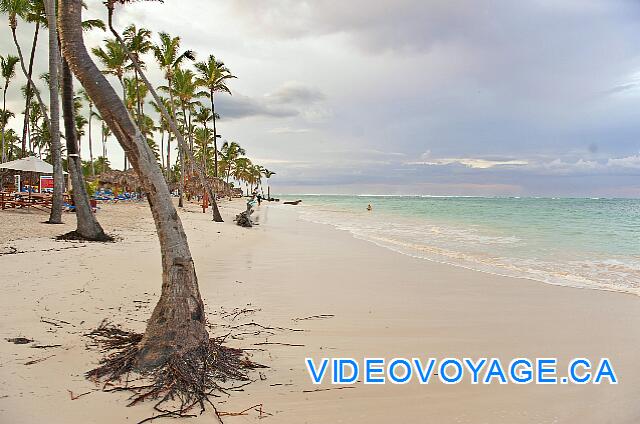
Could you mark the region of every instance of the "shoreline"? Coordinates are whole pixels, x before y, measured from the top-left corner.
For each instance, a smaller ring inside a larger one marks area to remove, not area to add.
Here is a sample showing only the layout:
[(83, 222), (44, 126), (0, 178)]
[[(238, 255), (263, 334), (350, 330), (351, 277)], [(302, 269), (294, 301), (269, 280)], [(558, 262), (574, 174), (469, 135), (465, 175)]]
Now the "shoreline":
[(320, 225), (325, 225), (333, 229), (346, 232), (355, 239), (364, 241), (386, 250), (402, 255), (417, 259), (424, 260), (438, 264), (460, 268), (475, 272), (478, 272), (499, 277), (510, 278), (543, 284), (552, 286), (583, 290), (589, 290), (623, 294), (640, 297), (640, 290), (632, 291), (622, 289), (610, 288), (602, 286), (583, 286), (573, 285), (569, 283), (558, 283), (528, 276), (521, 276), (511, 275), (494, 271), (477, 268), (444, 260), (415, 255), (391, 248), (365, 237), (360, 237), (347, 229), (342, 229), (334, 225), (316, 222), (309, 220), (306, 221), (310, 223)]
[[(229, 339), (233, 346), (255, 349), (253, 359), (270, 367), (252, 376), (258, 380), (216, 404), (220, 411), (237, 412), (259, 403), (272, 422), (415, 422), (428, 416), (435, 422), (451, 423), (636, 422), (640, 415), (636, 400), (640, 393), (640, 373), (634, 359), (640, 339), (640, 300), (635, 296), (617, 296), (617, 292), (581, 290), (513, 277), (502, 277), (399, 254), (341, 231), (327, 231), (326, 225), (303, 221), (296, 211), (262, 205), (256, 215), (260, 225), (251, 229), (236, 227), (231, 216), (243, 206), (238, 201), (220, 203), (226, 223), (215, 224), (193, 204), (179, 212), (189, 239), (213, 335), (226, 334), (230, 327), (254, 323), (273, 328), (289, 329), (248, 334)], [(137, 331), (143, 329), (160, 289), (159, 249), (148, 205), (107, 205), (97, 217), (123, 239), (107, 245), (47, 241), (37, 237), (10, 242), (22, 250), (64, 246), (66, 250), (0, 256), (0, 265), (8, 275), (2, 307), (2, 338), (25, 336), (41, 344), (62, 344), (60, 348), (42, 350), (0, 341), (0, 382), (0, 419), (12, 422), (66, 422), (91, 418), (97, 422), (136, 422), (151, 415), (149, 404), (126, 408), (126, 395), (100, 392), (81, 376), (101, 356), (94, 350), (85, 350), (82, 333), (98, 325), (103, 317)], [(552, 386), (403, 385), (367, 386), (360, 384), (349, 390), (312, 391), (319, 388), (332, 389), (331, 385), (313, 386), (304, 366), (304, 358), (381, 356), (538, 357), (552, 355), (563, 361), (573, 356), (611, 357), (620, 379), (620, 385)], [(225, 423), (260, 421), (258, 411), (251, 408), (247, 415), (226, 418)], [(210, 410), (193, 422), (211, 422), (215, 417)], [(88, 394), (72, 401), (68, 391)], [(24, 363), (56, 355), (30, 366)], [(72, 215), (65, 215), (65, 222), (73, 224)], [(43, 317), (61, 327), (41, 322)]]
[[(358, 196), (343, 196), (344, 200), (329, 196), (318, 196), (301, 205), (299, 211), (305, 220), (330, 226), (388, 250), (412, 257), (495, 275), (542, 282), (551, 285), (625, 293), (640, 296), (637, 254), (630, 233), (611, 241), (612, 235), (624, 231), (619, 221), (609, 226), (593, 213), (589, 213), (587, 218), (574, 217), (576, 221), (585, 220), (574, 227), (566, 212), (574, 205), (558, 206), (559, 212), (546, 216), (544, 212), (533, 212), (525, 217), (521, 210), (525, 207), (511, 199), (474, 197), (474, 201), (468, 207), (446, 195), (446, 202), (403, 200), (368, 201), (377, 206), (372, 214), (364, 212), (368, 200), (358, 200)], [(541, 224), (539, 232), (531, 231), (542, 218), (560, 220), (563, 224)], [(502, 222), (492, 217), (487, 211), (494, 208), (507, 217)], [(460, 212), (464, 207), (479, 209), (477, 218)], [(545, 204), (532, 204), (528, 207), (544, 210), (551, 202)], [(452, 211), (451, 219), (437, 209)], [(615, 247), (609, 248), (604, 245), (608, 240)], [(576, 233), (575, 244), (568, 243)], [(585, 207), (583, 202), (575, 207)], [(560, 199), (565, 203), (572, 199)]]

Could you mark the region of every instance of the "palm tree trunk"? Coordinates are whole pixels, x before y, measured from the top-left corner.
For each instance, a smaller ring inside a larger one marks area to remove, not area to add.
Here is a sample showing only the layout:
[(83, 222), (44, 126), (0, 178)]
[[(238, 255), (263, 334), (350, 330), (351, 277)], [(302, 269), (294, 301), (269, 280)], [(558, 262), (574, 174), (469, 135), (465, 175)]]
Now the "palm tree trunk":
[(184, 155), (184, 149), (181, 145), (178, 148), (178, 160), (180, 164), (179, 192), (179, 196), (178, 205), (180, 207), (184, 207), (184, 187), (185, 178)]
[(171, 133), (168, 134), (167, 143), (167, 148), (166, 157), (167, 155), (166, 164), (166, 178), (169, 183), (170, 183), (171, 178), (171, 163), (170, 159), (171, 159), (170, 155), (171, 151)]
[(134, 68), (134, 75), (136, 86), (136, 107), (138, 119), (138, 127), (142, 129), (143, 117), (140, 92), (139, 83), (138, 71)]
[(213, 131), (214, 133), (214, 176), (217, 180), (218, 176), (218, 160), (217, 137), (216, 120), (215, 113), (214, 94), (213, 90), (210, 90), (210, 97), (212, 108)]
[[(102, 140), (102, 155), (106, 160), (107, 156), (107, 151), (106, 146), (107, 136), (105, 133), (105, 124), (103, 120), (101, 131), (102, 129), (101, 138), (102, 136), (101, 142)], [(104, 172), (104, 161), (103, 163), (103, 167), (102, 172)]]
[(73, 78), (66, 59), (62, 59), (62, 104), (67, 152), (67, 166), (73, 185), (73, 196), (76, 209), (77, 226), (76, 233), (85, 239), (95, 241), (106, 241), (111, 239), (104, 232), (102, 228), (96, 219), (91, 207), (89, 198), (83, 176), (81, 159), (79, 153), (78, 144), (73, 105), (74, 101)]
[[(12, 28), (12, 34), (13, 38), (18, 54), (20, 61), (19, 61), (24, 75), (27, 79), (28, 83), (33, 87), (36, 87), (24, 64), (24, 61), (22, 51), (17, 39), (16, 32), (15, 28)], [(44, 118), (48, 124), (50, 123), (49, 119), (49, 115), (47, 113), (46, 107), (38, 91), (34, 89), (34, 93), (38, 100), (40, 108)], [(50, 124), (48, 128), (51, 128)]]
[(162, 153), (160, 153), (162, 169), (164, 170), (165, 166), (164, 146), (164, 130), (161, 130), (161, 134), (160, 151)]
[[(50, 150), (53, 164), (53, 176), (54, 184), (52, 205), (48, 223), (55, 224), (62, 224), (62, 210), (64, 178), (62, 166), (59, 120), (60, 113), (59, 106), (58, 90), (59, 82), (58, 74), (60, 58), (56, 20), (56, 15), (55, 0), (45, 0), (45, 4), (49, 31), (49, 72), (50, 76), (49, 91), (50, 100), (51, 120), (48, 120), (42, 101), (38, 92), (34, 89), (44, 117), (47, 121), (50, 134)], [(30, 86), (35, 87), (29, 76)]]
[[(170, 115), (166, 108), (165, 108), (153, 86), (149, 81), (136, 60), (128, 49), (120, 36), (113, 26), (113, 5), (108, 2), (108, 11), (109, 9), (108, 19), (109, 27), (115, 37), (120, 43), (132, 62), (149, 91), (152, 95), (157, 105), (159, 106), (161, 114), (168, 123), (171, 131), (175, 136), (179, 146), (186, 144), (182, 135), (176, 126), (175, 115)], [(219, 211), (216, 199), (216, 195), (203, 172), (199, 167), (195, 168), (203, 185), (208, 192), (212, 208), (213, 221), (218, 222), (224, 222)], [(171, 84), (169, 80), (169, 91), (171, 97), (172, 95)]]
[[(29, 121), (29, 110), (31, 99), (31, 94), (30, 90), (36, 89), (35, 87), (28, 83), (27, 86), (27, 92), (25, 106), (22, 140), (22, 156), (24, 157), (26, 153), (25, 151), (27, 142), (28, 127)], [(33, 69), (34, 59), (38, 38), (40, 25), (40, 21), (38, 19), (36, 23), (33, 41), (31, 50), (30, 57), (28, 72), (29, 78), (31, 78)], [(32, 150), (31, 140), (29, 140), (29, 150)]]
[(1, 156), (2, 158), (1, 162), (3, 163), (7, 161), (6, 157), (5, 140), (5, 121), (8, 121), (6, 114), (6, 96), (8, 85), (8, 79), (6, 84), (5, 82), (5, 85), (3, 93), (3, 118), (1, 138), (2, 148), (2, 152)]
[[(178, 158), (180, 165), (179, 193), (179, 197), (178, 206), (183, 208), (184, 204), (183, 196), (184, 198), (184, 183), (185, 179), (184, 154), (186, 149), (186, 145), (182, 145), (178, 144)], [(169, 86), (170, 100), (172, 105), (174, 105), (173, 93), (172, 92), (171, 81), (169, 81)], [(184, 116), (186, 121), (186, 116), (182, 115)], [(184, 107), (183, 110), (184, 113)]]
[(95, 177), (94, 159), (93, 155), (92, 142), (92, 118), (93, 114), (92, 107), (92, 103), (89, 103), (89, 110), (88, 133), (89, 145), (90, 163), (91, 175)]
[[(208, 176), (208, 139), (207, 141), (205, 137), (204, 143), (202, 149), (203, 150), (202, 157), (202, 167), (206, 176)], [(208, 129), (206, 123), (206, 119), (204, 123), (203, 121), (203, 126), (205, 131), (205, 135), (208, 131)]]
[[(122, 77), (118, 77), (121, 84), (123, 92), (122, 97), (123, 104), (126, 103), (126, 87), (124, 84)], [(127, 171), (128, 167), (128, 161), (127, 154), (126, 150), (123, 150), (124, 156), (124, 171)]]
[(118, 140), (130, 154), (129, 158), (146, 191), (156, 226), (162, 254), (163, 280), (161, 296), (148, 322), (144, 336), (138, 345), (138, 352), (134, 366), (139, 370), (145, 370), (164, 364), (170, 356), (184, 354), (209, 342), (209, 337), (205, 325), (204, 305), (200, 296), (195, 269), (184, 230), (176, 210), (171, 200), (170, 194), (154, 155), (140, 131), (134, 124), (125, 107), (89, 55), (84, 44), (81, 26), (82, 0), (60, 0), (60, 27), (64, 54), (77, 77), (80, 81)]

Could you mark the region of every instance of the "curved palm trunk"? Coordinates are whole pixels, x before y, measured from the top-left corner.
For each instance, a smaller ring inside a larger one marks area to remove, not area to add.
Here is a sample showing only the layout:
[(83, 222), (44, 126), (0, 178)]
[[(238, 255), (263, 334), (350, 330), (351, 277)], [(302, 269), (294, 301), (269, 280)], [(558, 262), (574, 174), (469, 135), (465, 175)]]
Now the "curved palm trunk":
[[(25, 104), (24, 119), (23, 126), (22, 143), (21, 147), (22, 151), (23, 158), (26, 154), (25, 148), (26, 149), (28, 129), (29, 119), (29, 110), (31, 99), (31, 90), (36, 88), (29, 83), (27, 85), (27, 92)], [(32, 46), (30, 56), (29, 66), (28, 71), (29, 78), (31, 78), (33, 69), (34, 59), (38, 38), (40, 25), (40, 21), (37, 19)], [(32, 150), (31, 141), (29, 139), (29, 150)]]
[[(49, 31), (49, 71), (50, 77), (49, 92), (50, 100), (51, 120), (48, 119), (39, 94), (34, 88), (34, 92), (39, 102), (44, 118), (47, 122), (50, 133), (51, 144), (50, 148), (53, 164), (53, 177), (54, 183), (52, 205), (48, 223), (55, 224), (62, 224), (62, 210), (64, 178), (62, 166), (59, 119), (59, 105), (58, 90), (59, 82), (58, 73), (60, 56), (56, 23), (55, 0), (45, 0), (46, 11)], [(29, 82), (33, 88), (35, 86), (29, 76)]]
[(204, 307), (199, 291), (195, 269), (183, 227), (171, 199), (170, 194), (154, 155), (143, 136), (132, 120), (122, 102), (90, 57), (84, 44), (81, 26), (82, 0), (60, 0), (60, 27), (64, 56), (105, 120), (122, 146), (130, 153), (129, 158), (146, 191), (154, 219), (162, 253), (163, 280), (161, 297), (153, 312), (141, 341), (135, 363), (137, 370), (144, 370), (164, 364), (172, 354), (183, 354), (208, 342), (209, 337), (205, 325)]
[[(12, 34), (13, 38), (18, 54), (22, 71), (28, 82), (32, 87), (36, 87), (24, 64), (24, 60), (21, 48), (17, 39), (16, 33), (16, 29), (12, 27)], [(49, 116), (47, 112), (46, 107), (38, 91), (34, 89), (34, 93), (38, 100), (41, 111), (45, 120), (49, 123)]]
[(77, 226), (76, 233), (87, 240), (100, 241), (111, 240), (104, 232), (92, 211), (82, 172), (82, 165), (78, 147), (78, 141), (75, 123), (73, 104), (74, 101), (73, 78), (66, 59), (62, 59), (62, 104), (67, 152), (67, 166), (73, 185), (73, 195), (77, 221)]
[[(113, 10), (113, 5), (108, 3), (109, 12), (109, 16), (108, 20), (110, 28), (115, 37), (123, 47), (143, 81), (159, 107), (162, 115), (168, 123), (171, 131), (175, 136), (179, 146), (186, 146), (185, 141), (176, 124), (174, 115), (170, 115), (166, 108), (165, 108), (153, 86), (149, 81), (140, 66), (126, 46), (119, 34), (114, 28), (112, 20)], [(218, 222), (224, 222), (219, 211), (216, 199), (215, 192), (200, 167), (198, 166), (196, 171), (203, 185), (208, 192), (212, 208), (213, 221)], [(171, 97), (171, 87), (169, 81), (169, 91)]]

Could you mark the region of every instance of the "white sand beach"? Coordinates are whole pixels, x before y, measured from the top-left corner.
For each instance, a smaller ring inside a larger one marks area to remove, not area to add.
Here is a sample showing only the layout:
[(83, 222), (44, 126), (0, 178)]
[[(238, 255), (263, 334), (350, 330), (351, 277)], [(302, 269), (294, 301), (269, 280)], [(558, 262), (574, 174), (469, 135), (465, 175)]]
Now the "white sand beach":
[[(256, 381), (216, 400), (218, 411), (233, 413), (248, 410), (242, 415), (225, 417), (225, 422), (324, 423), (640, 423), (640, 370), (637, 351), (640, 341), (640, 297), (626, 294), (552, 286), (528, 280), (502, 277), (400, 255), (327, 226), (302, 221), (293, 207), (262, 204), (257, 212), (260, 225), (249, 230), (235, 226), (231, 218), (243, 205), (238, 201), (221, 203), (225, 223), (215, 224), (192, 203), (179, 212), (188, 236), (213, 336), (228, 335), (229, 346), (251, 349), (252, 359), (269, 367), (251, 374)], [(134, 423), (154, 414), (150, 403), (127, 407), (126, 393), (106, 393), (82, 376), (102, 357), (99, 351), (88, 349), (85, 334), (106, 319), (131, 330), (142, 331), (161, 290), (160, 253), (151, 216), (146, 204), (104, 204), (98, 215), (106, 231), (119, 237), (116, 243), (57, 242), (52, 237), (74, 228), (74, 216), (65, 214), (65, 226), (40, 225), (47, 217), (36, 212), (4, 211), (0, 216), (0, 264), (3, 293), (0, 303), (0, 423)], [(458, 357), (557, 357), (562, 364), (574, 357), (610, 358), (621, 382), (617, 385), (481, 385), (461, 384), (353, 385), (342, 388), (326, 383), (314, 387), (305, 369), (304, 358), (341, 357), (425, 357)], [(188, 422), (216, 423), (215, 414), (210, 410)], [(26, 344), (13, 344), (4, 339), (20, 337), (34, 341)]]

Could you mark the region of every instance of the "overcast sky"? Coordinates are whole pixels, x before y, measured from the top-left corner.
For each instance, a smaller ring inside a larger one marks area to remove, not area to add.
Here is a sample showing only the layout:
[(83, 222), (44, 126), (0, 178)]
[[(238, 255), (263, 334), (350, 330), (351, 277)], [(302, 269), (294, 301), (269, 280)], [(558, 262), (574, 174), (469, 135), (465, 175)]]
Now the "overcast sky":
[[(252, 159), (277, 173), (271, 180), (275, 193), (364, 193), (486, 195), (640, 196), (640, 1), (584, 0), (457, 1), (453, 0), (226, 0), (166, 0), (164, 4), (140, 2), (118, 8), (117, 23), (121, 29), (133, 21), (156, 32), (165, 31), (182, 37), (184, 48), (194, 49), (201, 60), (214, 53), (239, 78), (230, 84), (234, 96), (219, 95), (216, 107), (222, 117), (218, 128), (224, 139), (240, 142)], [(16, 79), (8, 94), (8, 108), (17, 111), (23, 79)], [(13, 50), (5, 18), (1, 24), (1, 55)], [(122, 152), (114, 139), (107, 144), (112, 163), (122, 166)], [(102, 2), (89, 0), (85, 17), (104, 17)], [(46, 71), (46, 41), (43, 36), (36, 63), (38, 73)], [(21, 21), (20, 38), (23, 50), (28, 50), (32, 28)], [(88, 44), (95, 45), (107, 34), (97, 31), (87, 35)], [(159, 83), (162, 75), (149, 57), (149, 74)], [(19, 127), (18, 118), (10, 126)]]

